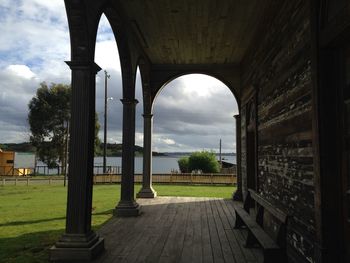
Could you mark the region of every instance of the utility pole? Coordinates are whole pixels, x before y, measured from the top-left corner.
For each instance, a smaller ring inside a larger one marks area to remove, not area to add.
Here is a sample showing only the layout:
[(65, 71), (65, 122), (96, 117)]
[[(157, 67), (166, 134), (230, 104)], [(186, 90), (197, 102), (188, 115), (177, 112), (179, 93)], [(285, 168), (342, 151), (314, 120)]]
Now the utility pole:
[(222, 167), (222, 141), (220, 138), (219, 149), (219, 158), (220, 164)]
[(103, 173), (106, 173), (106, 156), (107, 138), (107, 79), (111, 77), (110, 76), (106, 70), (104, 70), (105, 76), (105, 93), (104, 110), (104, 139), (103, 156)]

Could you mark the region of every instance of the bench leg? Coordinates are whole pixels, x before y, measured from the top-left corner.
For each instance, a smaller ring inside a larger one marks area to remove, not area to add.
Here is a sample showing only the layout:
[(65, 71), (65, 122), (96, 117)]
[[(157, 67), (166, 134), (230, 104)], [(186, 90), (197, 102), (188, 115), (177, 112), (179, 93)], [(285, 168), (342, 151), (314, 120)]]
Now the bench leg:
[(258, 242), (256, 238), (248, 228), (248, 233), (246, 241), (245, 247), (250, 248), (254, 247), (258, 247)]
[(236, 229), (243, 228), (241, 227), (245, 226), (244, 222), (241, 218), (239, 214), (235, 211), (236, 218), (235, 220), (235, 224), (234, 228)]
[(267, 249), (263, 251), (264, 257), (264, 263), (276, 263), (287, 262), (287, 260), (283, 253), (281, 249)]

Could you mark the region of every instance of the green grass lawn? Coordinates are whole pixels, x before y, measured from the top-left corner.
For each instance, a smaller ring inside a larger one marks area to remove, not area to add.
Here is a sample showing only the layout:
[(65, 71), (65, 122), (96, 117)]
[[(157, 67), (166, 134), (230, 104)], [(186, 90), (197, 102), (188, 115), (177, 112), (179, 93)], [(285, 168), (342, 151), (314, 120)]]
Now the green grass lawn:
[[(41, 186), (4, 186), (0, 187), (0, 262), (12, 263), (13, 262), (48, 262), (48, 250), (64, 231), (65, 223), (66, 198), (66, 188), (59, 186), (39, 185)], [(98, 228), (108, 220), (111, 216), (120, 196), (120, 185), (99, 185), (94, 187), (92, 224), (94, 229)], [(231, 186), (197, 186), (175, 185), (153, 185), (159, 196), (182, 196), (205, 197), (215, 197), (230, 198), (234, 188)], [(135, 192), (140, 189), (140, 185), (136, 185)]]

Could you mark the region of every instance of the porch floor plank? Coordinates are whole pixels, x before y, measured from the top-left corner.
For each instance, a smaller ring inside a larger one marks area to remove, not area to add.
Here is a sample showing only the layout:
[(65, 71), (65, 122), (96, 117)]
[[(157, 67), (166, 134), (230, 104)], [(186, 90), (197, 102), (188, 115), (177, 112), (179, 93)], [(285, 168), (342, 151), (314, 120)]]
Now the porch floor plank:
[(158, 197), (154, 199), (138, 199), (138, 203), (142, 206), (142, 215), (134, 218), (113, 218), (98, 231), (100, 236), (104, 237), (106, 250), (104, 254), (93, 262), (96, 263), (129, 262), (186, 262), (217, 262), (258, 263), (262, 262), (262, 252), (257, 249), (248, 249), (244, 247), (244, 230), (233, 229), (234, 221), (234, 211), (230, 200), (214, 198), (172, 197)]

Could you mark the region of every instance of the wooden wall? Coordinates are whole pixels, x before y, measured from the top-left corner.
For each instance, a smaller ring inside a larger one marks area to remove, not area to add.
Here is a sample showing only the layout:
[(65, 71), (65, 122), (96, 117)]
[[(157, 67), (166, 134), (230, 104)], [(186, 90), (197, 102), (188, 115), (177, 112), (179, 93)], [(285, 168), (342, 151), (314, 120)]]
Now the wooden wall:
[[(257, 184), (258, 192), (265, 198), (279, 208), (293, 217), (288, 224), (288, 255), (291, 262), (313, 261), (315, 228), (314, 209), (313, 163), (312, 140), (312, 89), (311, 76), (310, 13), (308, 1), (300, 0), (281, 1), (281, 6), (264, 32), (251, 48), (242, 65), (242, 77), (243, 93), (252, 87), (256, 90), (257, 98), (257, 153), (258, 159)], [(242, 106), (242, 177), (246, 178), (246, 146), (244, 112), (244, 105)], [(273, 233), (274, 223), (271, 219), (270, 226)]]
[(245, 105), (241, 107), (241, 133), (241, 167), (242, 193), (244, 198), (247, 193), (247, 168), (246, 170), (247, 164), (247, 158), (246, 139), (246, 109)]

